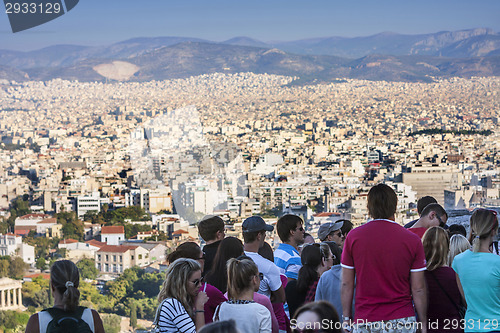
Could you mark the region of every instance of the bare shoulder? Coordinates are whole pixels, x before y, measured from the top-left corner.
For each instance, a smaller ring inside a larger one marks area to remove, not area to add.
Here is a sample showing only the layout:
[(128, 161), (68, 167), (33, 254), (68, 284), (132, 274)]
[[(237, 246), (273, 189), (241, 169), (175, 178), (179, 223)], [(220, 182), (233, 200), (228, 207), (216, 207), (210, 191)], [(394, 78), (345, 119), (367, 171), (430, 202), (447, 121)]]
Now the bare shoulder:
[(94, 329), (95, 333), (105, 333), (102, 320), (98, 312), (94, 310), (91, 310), (94, 322)]
[(26, 327), (25, 333), (39, 333), (39, 326), (38, 313), (35, 313), (30, 317)]

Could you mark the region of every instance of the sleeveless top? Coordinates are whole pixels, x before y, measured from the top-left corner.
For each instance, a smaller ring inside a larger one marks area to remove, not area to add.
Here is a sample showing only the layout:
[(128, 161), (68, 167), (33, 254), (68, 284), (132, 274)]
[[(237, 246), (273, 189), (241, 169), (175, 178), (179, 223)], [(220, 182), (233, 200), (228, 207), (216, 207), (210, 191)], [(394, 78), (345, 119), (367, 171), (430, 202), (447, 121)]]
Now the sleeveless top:
[[(52, 317), (49, 313), (48, 311), (40, 311), (39, 313), (38, 311), (39, 331), (41, 333), (46, 333), (46, 330), (48, 325), (52, 319)], [(93, 317), (91, 309), (87, 308), (83, 311), (82, 318), (81, 316), (82, 320), (86, 322), (89, 326), (92, 332), (95, 332), (94, 325)]]

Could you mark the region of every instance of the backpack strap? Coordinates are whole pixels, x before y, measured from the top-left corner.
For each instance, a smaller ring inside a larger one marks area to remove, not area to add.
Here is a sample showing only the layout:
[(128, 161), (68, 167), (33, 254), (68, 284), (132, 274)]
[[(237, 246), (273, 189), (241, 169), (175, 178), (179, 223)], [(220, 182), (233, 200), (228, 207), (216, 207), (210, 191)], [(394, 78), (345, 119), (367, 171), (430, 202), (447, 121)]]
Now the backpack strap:
[(72, 319), (78, 322), (81, 318), (85, 309), (85, 307), (79, 306), (74, 313), (69, 313), (61, 309), (52, 307), (43, 311), (47, 311), (53, 319), (54, 319), (59, 323), (64, 319)]

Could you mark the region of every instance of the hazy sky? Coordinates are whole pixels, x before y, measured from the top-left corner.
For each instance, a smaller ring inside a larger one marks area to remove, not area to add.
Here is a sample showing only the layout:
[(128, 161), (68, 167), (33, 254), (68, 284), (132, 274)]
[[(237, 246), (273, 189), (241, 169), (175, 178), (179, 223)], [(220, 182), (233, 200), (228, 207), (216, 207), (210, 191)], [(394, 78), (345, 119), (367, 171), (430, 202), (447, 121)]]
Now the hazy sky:
[[(484, 27), (500, 32), (500, 0), (312, 0), (135, 0), (80, 0), (79, 4), (65, 15), (38, 27), (13, 34), (5, 10), (0, 13), (0, 49), (31, 50), (57, 44), (102, 45), (137, 37), (174, 36), (195, 37), (218, 41), (222, 41), (238, 36), (247, 36), (264, 41), (291, 40), (316, 37), (337, 36), (366, 36), (387, 31), (405, 34), (431, 33), (446, 30), (450, 31)], [(29, 0), (36, 3), (41, 0)]]

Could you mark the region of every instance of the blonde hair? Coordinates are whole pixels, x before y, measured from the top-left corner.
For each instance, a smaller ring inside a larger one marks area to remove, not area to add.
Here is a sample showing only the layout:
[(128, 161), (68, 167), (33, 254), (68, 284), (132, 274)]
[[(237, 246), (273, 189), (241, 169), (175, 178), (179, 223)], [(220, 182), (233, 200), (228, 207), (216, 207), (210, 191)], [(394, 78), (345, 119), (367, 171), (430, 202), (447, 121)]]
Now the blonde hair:
[(193, 305), (193, 301), (194, 301), (187, 291), (187, 284), (191, 275), (195, 272), (201, 270), (201, 266), (196, 260), (184, 258), (181, 258), (174, 261), (168, 268), (166, 272), (166, 278), (158, 295), (158, 301), (161, 302), (167, 298), (174, 298), (180, 302), (191, 317), (194, 318)]
[(426, 259), (427, 261), (427, 270), (430, 271), (434, 270), (440, 267), (445, 266), (448, 262), (449, 245), (450, 243), (449, 239), (448, 234), (443, 228), (439, 227), (431, 227), (425, 232), (422, 240)]
[(249, 258), (239, 259), (232, 258), (228, 260), (227, 267), (227, 275), (228, 273), (227, 285), (228, 299), (238, 299), (239, 295), (243, 292), (250, 287), (252, 279), (256, 276), (259, 277), (259, 271), (257, 266), (254, 261)]
[(64, 311), (71, 312), (75, 311), (79, 303), (80, 293), (78, 289), (80, 276), (79, 275), (79, 271), (76, 265), (72, 261), (66, 260), (58, 260), (52, 266), (50, 272), (50, 280), (51, 284), (62, 296), (62, 302), (64, 306)]
[(472, 215), (470, 219), (470, 236), (469, 240), (472, 245), (472, 252), (479, 252), (481, 242), (485, 240), (490, 234), (492, 230), (498, 229), (499, 223), (496, 215), (494, 211), (483, 209), (476, 209)]
[(460, 234), (454, 234), (450, 239), (450, 249), (448, 257), (448, 265), (451, 266), (454, 259), (457, 255), (471, 248), (471, 246), (467, 238)]

